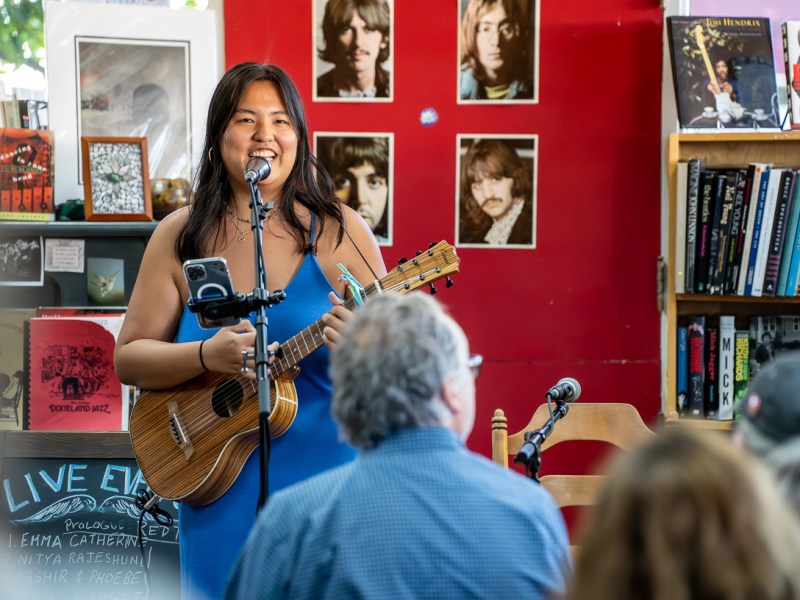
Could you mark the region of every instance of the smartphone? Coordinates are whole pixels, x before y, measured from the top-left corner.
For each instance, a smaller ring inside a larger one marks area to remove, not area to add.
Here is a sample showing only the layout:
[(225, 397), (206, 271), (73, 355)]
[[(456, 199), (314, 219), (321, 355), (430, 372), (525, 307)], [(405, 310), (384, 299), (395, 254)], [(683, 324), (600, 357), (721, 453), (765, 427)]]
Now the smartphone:
[(240, 318), (235, 315), (211, 318), (200, 307), (206, 305), (209, 301), (231, 299), (236, 295), (234, 291), (226, 260), (221, 257), (210, 257), (212, 258), (191, 259), (186, 261), (183, 265), (184, 274), (188, 284), (190, 295), (190, 308), (195, 305), (199, 325), (203, 328), (215, 328), (239, 324)]

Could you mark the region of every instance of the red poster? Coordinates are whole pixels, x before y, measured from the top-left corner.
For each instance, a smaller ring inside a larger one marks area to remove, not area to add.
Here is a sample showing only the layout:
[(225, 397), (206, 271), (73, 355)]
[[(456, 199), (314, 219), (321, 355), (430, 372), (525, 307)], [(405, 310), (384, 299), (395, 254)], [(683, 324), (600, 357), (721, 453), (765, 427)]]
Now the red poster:
[(30, 319), (29, 351), (30, 362), (29, 367), (29, 430), (120, 430), (128, 428), (128, 387), (121, 384), (114, 371), (113, 356), (115, 340), (123, 319), (122, 315), (94, 315), (84, 317), (36, 318)]

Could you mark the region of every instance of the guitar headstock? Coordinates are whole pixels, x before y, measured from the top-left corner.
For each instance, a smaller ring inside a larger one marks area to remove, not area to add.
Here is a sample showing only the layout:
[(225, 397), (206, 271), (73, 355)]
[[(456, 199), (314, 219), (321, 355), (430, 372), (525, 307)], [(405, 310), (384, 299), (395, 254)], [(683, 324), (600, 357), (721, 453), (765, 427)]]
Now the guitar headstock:
[(693, 33), (696, 41), (699, 46), (704, 49), (706, 40), (703, 31), (703, 26), (699, 24), (694, 28)]
[(433, 294), (437, 289), (431, 284), (439, 279), (447, 277), (447, 287), (453, 285), (449, 275), (458, 272), (460, 260), (453, 246), (444, 241), (432, 245), (427, 251), (419, 251), (413, 259), (401, 259), (400, 264), (380, 280), (380, 286), (383, 291), (402, 294), (430, 284)]

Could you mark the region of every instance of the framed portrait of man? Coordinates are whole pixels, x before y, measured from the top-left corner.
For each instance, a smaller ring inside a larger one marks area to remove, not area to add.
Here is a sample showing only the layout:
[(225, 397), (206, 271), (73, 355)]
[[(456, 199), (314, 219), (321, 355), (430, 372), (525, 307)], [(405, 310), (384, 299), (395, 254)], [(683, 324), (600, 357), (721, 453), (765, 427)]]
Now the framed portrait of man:
[(495, 248), (536, 248), (536, 196), (538, 135), (501, 135), (465, 134), (457, 136), (456, 240), (458, 245)]
[(459, 104), (494, 103), (529, 104), (538, 103), (539, 89), (539, 0), (458, 0), (460, 7), (458, 29), (459, 48), (457, 97)]
[(391, 102), (393, 97), (392, 60), (393, 0), (313, 0), (313, 19), (315, 34), (313, 38), (313, 79), (314, 99), (318, 101), (347, 102)]
[(393, 145), (393, 133), (342, 133), (316, 132), (315, 137), (315, 153), (320, 163), (333, 180), (337, 197), (361, 215), (370, 227), (380, 245), (392, 245), (393, 203), (392, 199)]

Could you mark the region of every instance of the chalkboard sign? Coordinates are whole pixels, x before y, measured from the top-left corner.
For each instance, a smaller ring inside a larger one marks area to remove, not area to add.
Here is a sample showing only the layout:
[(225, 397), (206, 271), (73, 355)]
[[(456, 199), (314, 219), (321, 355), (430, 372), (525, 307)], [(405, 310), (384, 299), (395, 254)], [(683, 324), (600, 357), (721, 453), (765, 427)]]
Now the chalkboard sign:
[[(8, 432), (4, 437), (22, 439), (25, 449), (6, 440), (1, 477), (3, 542), (0, 546), (0, 586), (6, 598), (40, 598), (81, 599), (92, 598), (157, 600), (180, 598), (180, 589), (177, 505), (162, 500), (161, 507), (175, 519), (171, 525), (160, 524), (148, 513), (142, 521), (142, 546), (137, 545), (140, 511), (134, 504), (137, 490), (147, 487), (129, 449), (129, 441), (126, 433), (75, 434), (43, 432)], [(31, 445), (31, 436), (40, 437), (39, 444), (68, 436), (72, 441), (80, 439), (79, 445), (85, 452), (68, 452), (63, 444), (57, 444), (58, 451), (49, 450), (46, 454), (70, 454), (74, 456), (17, 456), (38, 453)], [(109, 452), (116, 444), (124, 452)], [(99, 448), (104, 439), (114, 441)], [(105, 456), (101, 454), (119, 454), (118, 458)], [(87, 443), (95, 447), (87, 453)]]

